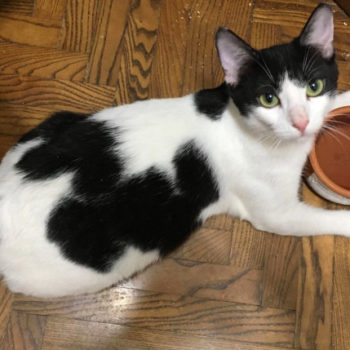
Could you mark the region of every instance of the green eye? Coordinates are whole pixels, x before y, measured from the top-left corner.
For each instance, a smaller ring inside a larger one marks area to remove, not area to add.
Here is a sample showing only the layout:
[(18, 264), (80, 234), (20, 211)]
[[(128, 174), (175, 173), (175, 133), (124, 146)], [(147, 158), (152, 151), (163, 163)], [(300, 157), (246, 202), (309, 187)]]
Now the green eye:
[(311, 97), (315, 97), (319, 95), (320, 95), (324, 88), (324, 85), (323, 80), (319, 79), (315, 79), (315, 80), (310, 81), (308, 85), (307, 86), (306, 92), (307, 96)]
[(259, 96), (259, 101), (262, 106), (266, 108), (272, 108), (278, 105), (279, 104), (279, 100), (278, 97), (273, 94), (269, 93), (265, 94), (263, 94)]

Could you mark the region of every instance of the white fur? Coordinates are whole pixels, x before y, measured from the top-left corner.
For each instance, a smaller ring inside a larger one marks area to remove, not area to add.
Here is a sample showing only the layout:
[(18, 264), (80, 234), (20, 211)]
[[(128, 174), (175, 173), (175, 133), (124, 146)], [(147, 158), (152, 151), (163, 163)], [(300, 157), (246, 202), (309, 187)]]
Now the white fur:
[[(212, 215), (225, 212), (240, 218), (250, 220), (257, 228), (282, 234), (301, 235), (327, 234), (331, 233), (350, 236), (350, 213), (345, 211), (330, 211), (309, 207), (299, 201), (297, 196), (301, 170), (313, 140), (313, 134), (318, 130), (326, 113), (330, 107), (328, 98), (323, 96), (308, 100), (302, 96), (305, 91), (286, 78), (280, 97), (282, 106), (269, 110), (270, 120), (265, 109), (257, 108), (250, 118), (241, 117), (232, 101), (220, 120), (214, 121), (198, 114), (195, 108), (192, 95), (174, 99), (153, 100), (107, 109), (96, 114), (95, 119), (107, 124), (111, 128), (122, 130), (122, 143), (117, 147), (122, 153), (126, 163), (126, 176), (141, 172), (153, 165), (173, 176), (174, 170), (171, 161), (177, 149), (186, 142), (193, 140), (207, 156), (219, 184), (220, 199), (203, 210), (200, 216), (203, 220)], [(42, 140), (35, 140), (18, 146), (7, 154), (0, 167), (0, 267), (10, 288), (15, 291), (46, 297), (97, 291), (130, 276), (159, 258), (159, 251), (143, 253), (134, 247), (130, 246), (109, 273), (100, 273), (72, 262), (62, 256), (58, 246), (48, 241), (45, 232), (45, 226), (50, 212), (61, 196), (70, 196), (71, 183), (74, 173), (65, 173), (53, 179), (38, 181), (25, 181), (22, 175), (14, 170), (13, 166), (25, 152), (39, 144)], [(288, 116), (288, 110), (301, 103), (308, 113), (310, 122), (304, 135), (294, 128)], [(273, 138), (261, 140), (257, 135), (258, 127), (273, 134)], [(340, 96), (333, 104), (338, 106), (348, 94)], [(274, 145), (277, 138), (280, 145)]]
[(159, 252), (155, 250), (147, 253), (143, 253), (130, 245), (109, 273), (98, 273), (92, 269), (87, 268), (65, 259), (60, 252), (57, 245), (48, 241), (46, 237), (46, 224), (49, 214), (60, 198), (70, 195), (71, 182), (74, 174), (66, 173), (53, 179), (41, 181), (25, 181), (20, 173), (14, 169), (13, 165), (21, 158), (23, 154), (34, 147), (43, 142), (39, 139), (15, 146), (3, 159), (0, 169), (0, 269), (4, 275), (6, 283), (14, 291), (37, 296), (50, 297), (98, 291), (128, 277), (153, 262), (159, 258)]

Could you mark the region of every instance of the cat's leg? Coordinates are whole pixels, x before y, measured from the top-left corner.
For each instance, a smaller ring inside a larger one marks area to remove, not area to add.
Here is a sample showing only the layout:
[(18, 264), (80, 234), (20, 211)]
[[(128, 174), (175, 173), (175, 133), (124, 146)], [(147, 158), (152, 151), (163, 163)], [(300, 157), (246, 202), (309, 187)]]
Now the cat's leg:
[(350, 211), (344, 210), (328, 210), (309, 206), (303, 202), (299, 202), (294, 205), (289, 207), (286, 211), (271, 211), (266, 215), (266, 209), (264, 217), (256, 220), (251, 220), (251, 223), (258, 229), (278, 234), (297, 236), (308, 236), (330, 234), (340, 235), (350, 237)]
[(334, 109), (345, 106), (350, 106), (350, 91), (345, 92), (341, 93), (340, 93), (335, 96), (333, 102), (331, 106), (331, 109)]

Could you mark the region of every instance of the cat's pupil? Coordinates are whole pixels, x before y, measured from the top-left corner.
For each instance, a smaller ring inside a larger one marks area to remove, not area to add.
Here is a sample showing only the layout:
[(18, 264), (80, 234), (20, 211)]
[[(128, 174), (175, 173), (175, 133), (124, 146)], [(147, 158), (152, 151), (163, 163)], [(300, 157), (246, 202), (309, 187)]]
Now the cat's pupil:
[(310, 88), (314, 91), (317, 91), (318, 87), (318, 83), (315, 81), (314, 81), (309, 84)]
[(265, 96), (266, 100), (268, 103), (272, 103), (274, 98), (274, 95), (272, 94), (266, 94)]

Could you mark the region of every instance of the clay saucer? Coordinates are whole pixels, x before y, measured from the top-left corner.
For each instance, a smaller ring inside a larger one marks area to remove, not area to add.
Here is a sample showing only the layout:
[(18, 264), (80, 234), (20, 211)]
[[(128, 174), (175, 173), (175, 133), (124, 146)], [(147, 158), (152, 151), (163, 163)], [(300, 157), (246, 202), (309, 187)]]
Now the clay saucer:
[(350, 205), (350, 106), (347, 106), (332, 110), (325, 120), (324, 127), (316, 138), (314, 145), (309, 157), (313, 173), (307, 177), (307, 181), (312, 188), (321, 196), (333, 202), (341, 204)]

